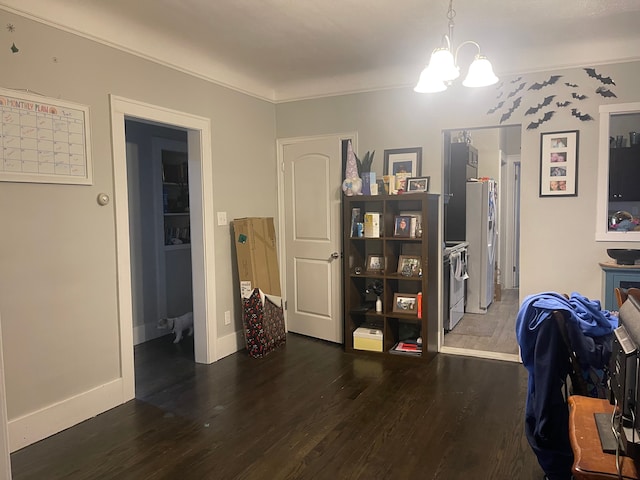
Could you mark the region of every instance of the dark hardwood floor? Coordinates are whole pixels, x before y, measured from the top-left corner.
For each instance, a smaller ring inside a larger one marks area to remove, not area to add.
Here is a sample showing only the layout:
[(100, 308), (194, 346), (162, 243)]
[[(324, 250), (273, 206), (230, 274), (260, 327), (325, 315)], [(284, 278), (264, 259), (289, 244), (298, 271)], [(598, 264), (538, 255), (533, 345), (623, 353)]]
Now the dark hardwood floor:
[(14, 480), (97, 479), (260, 479), (341, 479), (541, 480), (544, 476), (525, 438), (523, 423), (527, 375), (521, 364), (441, 354), (427, 365), (403, 358), (345, 354), (340, 346), (289, 333), (286, 345), (262, 359), (251, 359), (244, 350), (210, 365), (193, 364), (192, 338), (176, 347), (167, 336), (135, 347), (137, 399), (12, 454)]

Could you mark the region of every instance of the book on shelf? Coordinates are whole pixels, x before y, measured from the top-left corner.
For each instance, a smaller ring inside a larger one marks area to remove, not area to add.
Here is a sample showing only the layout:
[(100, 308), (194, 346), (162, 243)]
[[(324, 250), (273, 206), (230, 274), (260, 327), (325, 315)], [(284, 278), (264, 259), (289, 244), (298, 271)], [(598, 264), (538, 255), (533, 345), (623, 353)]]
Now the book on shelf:
[(382, 214), (378, 212), (366, 212), (364, 215), (364, 238), (379, 238), (381, 235), (381, 220)]
[(420, 355), (422, 352), (422, 344), (420, 344), (415, 341), (400, 341), (393, 346), (389, 353), (394, 353), (416, 355)]
[(376, 172), (363, 172), (361, 176), (362, 184), (362, 195), (372, 195), (371, 189), (371, 185), (376, 185)]
[(351, 229), (351, 237), (358, 237), (360, 236), (358, 230), (358, 223), (360, 223), (360, 219), (361, 209), (357, 207), (353, 207), (355, 208), (352, 208)]

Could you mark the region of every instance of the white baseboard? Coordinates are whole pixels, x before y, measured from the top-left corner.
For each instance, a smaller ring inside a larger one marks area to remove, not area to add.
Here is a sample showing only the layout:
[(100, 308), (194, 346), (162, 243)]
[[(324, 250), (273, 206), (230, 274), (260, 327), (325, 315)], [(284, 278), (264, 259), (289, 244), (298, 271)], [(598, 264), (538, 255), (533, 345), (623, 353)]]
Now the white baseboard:
[(220, 338), (217, 340), (217, 344), (216, 346), (218, 354), (218, 359), (220, 359), (246, 348), (246, 345), (243, 331), (237, 331), (233, 333)]
[(8, 424), (9, 432), (9, 448), (12, 453), (25, 447), (84, 421), (119, 405), (123, 403), (123, 388), (122, 379), (118, 379), (54, 404), (16, 419), (9, 420)]
[[(8, 424), (10, 453), (16, 451), (84, 421), (108, 410), (124, 403), (122, 378), (113, 381), (18, 418), (9, 420)], [(246, 348), (243, 331), (238, 331), (218, 339), (217, 348), (220, 359)], [(155, 332), (151, 329), (144, 326), (134, 328), (134, 341), (138, 344), (139, 340), (145, 337), (145, 333)], [(167, 333), (159, 330), (157, 337)], [(147, 337), (144, 341), (152, 339)]]

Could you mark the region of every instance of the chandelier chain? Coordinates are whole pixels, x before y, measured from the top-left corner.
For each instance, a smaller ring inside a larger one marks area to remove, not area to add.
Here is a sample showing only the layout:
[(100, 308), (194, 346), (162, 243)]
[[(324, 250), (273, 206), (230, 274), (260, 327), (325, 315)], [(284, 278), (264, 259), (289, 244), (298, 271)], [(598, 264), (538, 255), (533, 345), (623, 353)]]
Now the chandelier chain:
[(448, 18), (450, 23), (452, 24), (453, 22), (453, 20), (456, 15), (456, 13), (452, 6), (453, 2), (453, 0), (450, 0), (447, 14), (447, 18)]

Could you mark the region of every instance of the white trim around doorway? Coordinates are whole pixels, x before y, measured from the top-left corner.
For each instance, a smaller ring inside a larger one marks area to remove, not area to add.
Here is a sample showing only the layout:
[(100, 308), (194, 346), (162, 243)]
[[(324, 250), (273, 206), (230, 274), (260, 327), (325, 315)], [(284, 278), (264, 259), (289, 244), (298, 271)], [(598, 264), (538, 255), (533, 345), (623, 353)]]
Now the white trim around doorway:
[(217, 334), (215, 319), (215, 274), (214, 241), (213, 174), (211, 148), (211, 128), (209, 119), (112, 95), (110, 99), (111, 108), (114, 182), (114, 199), (116, 234), (118, 309), (120, 329), (122, 388), (122, 402), (133, 399), (135, 395), (131, 277), (126, 152), (125, 119), (139, 120), (188, 130), (188, 155), (190, 182), (190, 199), (192, 250), (193, 299), (195, 338), (195, 360), (199, 363), (212, 363), (218, 359), (216, 346)]

